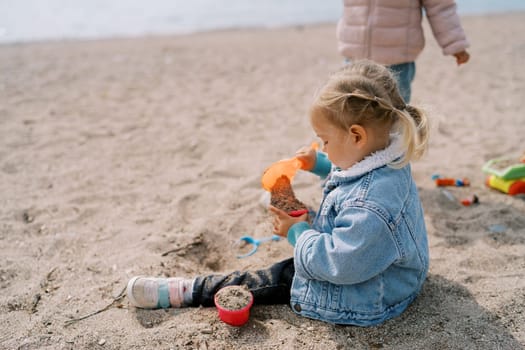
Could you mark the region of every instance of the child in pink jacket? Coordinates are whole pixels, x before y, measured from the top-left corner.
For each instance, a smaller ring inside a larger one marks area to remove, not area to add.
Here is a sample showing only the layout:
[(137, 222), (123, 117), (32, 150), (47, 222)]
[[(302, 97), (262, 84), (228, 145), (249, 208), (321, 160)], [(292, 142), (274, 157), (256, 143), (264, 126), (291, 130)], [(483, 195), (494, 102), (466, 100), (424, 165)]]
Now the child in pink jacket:
[(429, 21), (434, 36), (442, 50), (443, 54), (455, 56), (458, 66), (469, 61), (469, 54), (466, 50), (469, 46), (456, 9), (456, 4), (454, 0), (344, 0), (343, 14), (337, 25), (338, 50), (349, 61), (366, 58), (387, 66), (396, 74), (400, 90), (406, 102), (410, 102), (411, 88), (411, 83), (415, 75), (415, 60), (421, 52), (424, 47), (425, 42), (422, 25), (422, 15), (424, 11)]

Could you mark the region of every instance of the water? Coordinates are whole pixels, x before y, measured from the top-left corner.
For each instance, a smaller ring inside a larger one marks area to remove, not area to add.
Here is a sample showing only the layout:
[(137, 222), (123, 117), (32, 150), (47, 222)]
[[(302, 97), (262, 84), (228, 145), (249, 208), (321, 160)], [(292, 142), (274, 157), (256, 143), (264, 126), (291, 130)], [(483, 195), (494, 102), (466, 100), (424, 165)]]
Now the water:
[[(227, 28), (269, 27), (336, 22), (341, 12), (342, 0), (176, 0), (0, 0), (0, 43), (31, 41), (85, 38), (128, 37), (158, 34), (175, 34)], [(525, 10), (525, 0), (458, 0), (458, 9), (462, 15)]]

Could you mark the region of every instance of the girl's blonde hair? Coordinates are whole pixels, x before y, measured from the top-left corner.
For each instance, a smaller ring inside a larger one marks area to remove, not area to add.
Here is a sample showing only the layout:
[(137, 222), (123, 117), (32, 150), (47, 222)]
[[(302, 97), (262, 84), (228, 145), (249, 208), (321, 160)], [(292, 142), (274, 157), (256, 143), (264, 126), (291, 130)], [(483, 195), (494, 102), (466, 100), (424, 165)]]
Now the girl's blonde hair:
[(406, 104), (399, 92), (396, 80), (391, 71), (385, 67), (368, 60), (362, 60), (353, 62), (331, 76), (328, 81), (315, 98), (312, 109), (319, 111), (335, 126), (347, 131), (354, 123), (367, 127), (396, 127), (394, 131), (400, 133), (405, 152), (402, 157), (389, 165), (396, 168), (401, 168), (414, 159), (418, 159), (425, 151), (427, 147), (429, 130), (427, 118), (424, 112), (420, 109)]

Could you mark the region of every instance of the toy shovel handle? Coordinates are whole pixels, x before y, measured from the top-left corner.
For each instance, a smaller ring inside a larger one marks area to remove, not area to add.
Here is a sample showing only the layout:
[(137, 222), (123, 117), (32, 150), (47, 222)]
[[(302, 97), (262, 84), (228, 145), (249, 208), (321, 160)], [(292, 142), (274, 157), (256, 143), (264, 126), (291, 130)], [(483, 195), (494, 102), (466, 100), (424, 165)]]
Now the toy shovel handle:
[(260, 238), (262, 239), (256, 239), (250, 236), (244, 236), (240, 238), (240, 241), (243, 241), (252, 246), (252, 249), (248, 252), (244, 254), (237, 255), (238, 260), (239, 259), (251, 256), (252, 255), (258, 250), (258, 247), (261, 243), (269, 241), (279, 241), (281, 237), (275, 234), (270, 237)]
[(260, 243), (260, 241), (250, 236), (244, 236), (240, 238), (239, 241), (244, 241), (246, 244), (251, 245), (252, 249), (248, 252), (244, 254), (241, 254), (237, 255), (237, 258), (243, 258), (248, 257), (254, 254), (257, 250)]

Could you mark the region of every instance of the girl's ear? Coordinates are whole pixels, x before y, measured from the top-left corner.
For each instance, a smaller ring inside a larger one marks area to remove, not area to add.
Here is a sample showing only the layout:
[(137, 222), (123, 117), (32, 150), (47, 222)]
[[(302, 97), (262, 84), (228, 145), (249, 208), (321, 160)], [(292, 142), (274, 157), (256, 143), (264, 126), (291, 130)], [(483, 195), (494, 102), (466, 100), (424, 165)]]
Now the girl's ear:
[(358, 148), (362, 148), (367, 144), (368, 140), (368, 135), (365, 128), (362, 126), (357, 124), (353, 124), (349, 129), (349, 135), (352, 141)]

